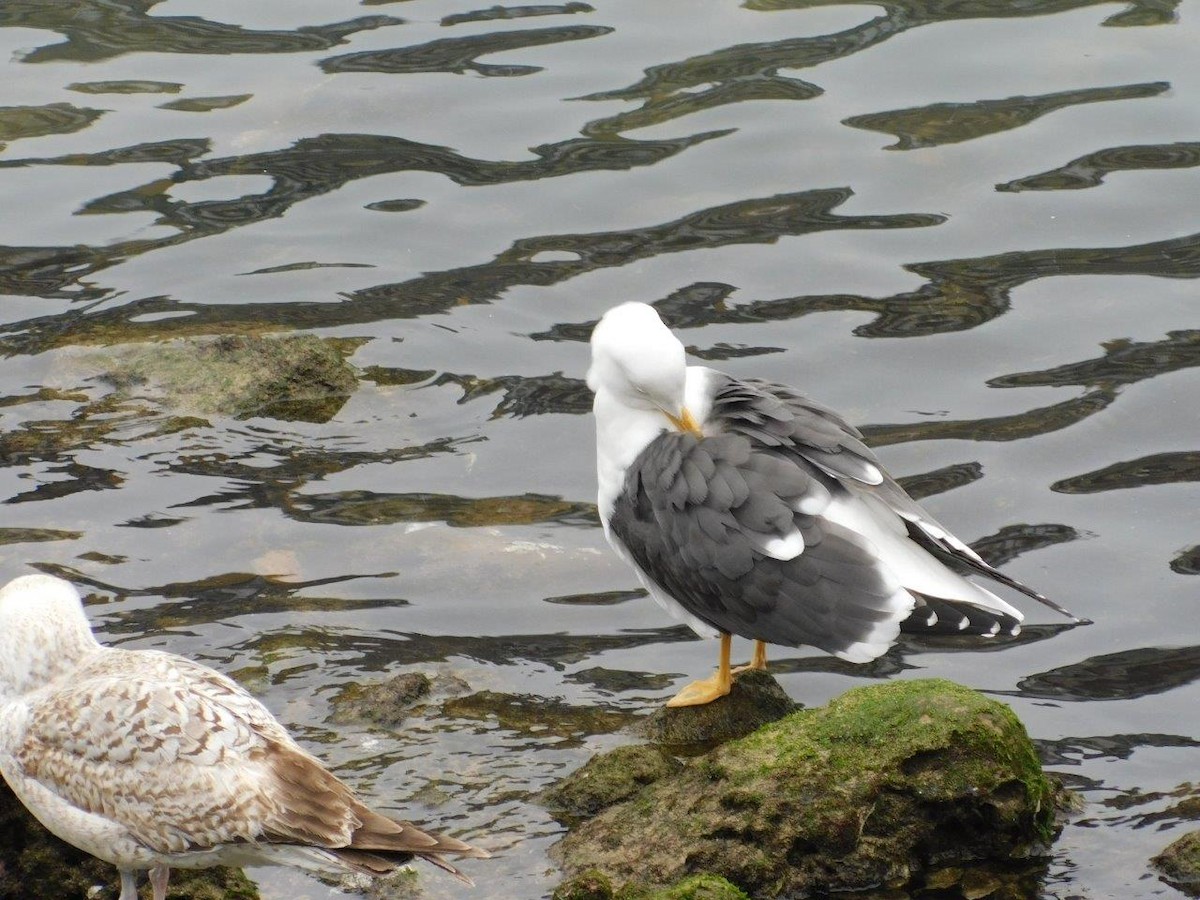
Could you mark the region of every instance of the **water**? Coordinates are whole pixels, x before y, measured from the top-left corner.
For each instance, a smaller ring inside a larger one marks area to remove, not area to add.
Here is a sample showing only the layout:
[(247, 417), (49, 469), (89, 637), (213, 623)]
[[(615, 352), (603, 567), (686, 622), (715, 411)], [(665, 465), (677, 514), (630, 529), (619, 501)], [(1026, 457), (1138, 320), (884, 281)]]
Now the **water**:
[[(469, 866), (491, 898), (542, 897), (557, 880), (544, 853), (560, 832), (530, 794), (621, 738), (612, 731), (714, 664), (714, 650), (666, 620), (607, 549), (596, 521), (585, 337), (602, 310), (626, 298), (656, 303), (697, 357), (732, 372), (795, 383), (849, 415), (941, 520), (1096, 625), (1078, 629), (1037, 608), (1022, 638), (983, 647), (907, 640), (881, 661), (857, 669), (811, 651), (774, 653), (780, 678), (793, 697), (811, 706), (869, 679), (942, 675), (996, 694), (1017, 708), (1052, 766), (1087, 802), (1062, 836), (1034, 895), (1065, 898), (1178, 896), (1151, 873), (1146, 860), (1193, 824), (1200, 739), (1197, 481), (1200, 69), (1196, 0), (837, 4), (800, 0), (605, 2), (482, 8), (463, 2), (9, 0), (0, 7), (0, 311), (0, 420), (3, 578), (39, 567), (85, 586), (104, 640), (187, 653), (241, 678), (317, 753), (380, 806), (485, 843), (498, 858)], [(100, 378), (107, 347), (207, 334), (287, 331), (344, 339), (361, 384), (331, 418), (205, 417), (119, 394)], [(396, 732), (330, 723), (331, 699), (342, 685), (409, 670), (443, 673), (524, 702), (428, 704)], [(299, 873), (256, 869), (265, 898), (328, 896), (329, 888)], [(429, 896), (453, 895), (454, 885), (429, 876)]]

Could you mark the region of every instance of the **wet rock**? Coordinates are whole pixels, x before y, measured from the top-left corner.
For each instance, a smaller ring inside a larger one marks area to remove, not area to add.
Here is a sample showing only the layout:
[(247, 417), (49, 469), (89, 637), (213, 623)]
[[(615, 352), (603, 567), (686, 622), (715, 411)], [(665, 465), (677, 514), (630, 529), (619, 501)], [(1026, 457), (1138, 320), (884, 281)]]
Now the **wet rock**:
[(1153, 858), (1152, 863), (1162, 874), (1166, 881), (1189, 896), (1200, 897), (1200, 829), (1184, 835), (1165, 848), (1160, 854)]
[(432, 681), (427, 675), (417, 672), (401, 673), (386, 682), (365, 685), (350, 684), (341, 689), (331, 702), (333, 709), (331, 721), (338, 724), (366, 722), (392, 728), (403, 722), (417, 702), (431, 693)]
[(123, 394), (146, 395), (169, 406), (202, 414), (221, 414), (239, 418), (262, 416), (280, 419), (325, 422), (333, 417), (357, 387), (357, 378), (336, 343), (308, 334), (274, 337), (227, 335), (215, 338), (191, 338), (126, 348), (108, 362), (105, 378)]
[(489, 691), (482, 691), (463, 697), (449, 699), (443, 706), (443, 713), (448, 716), (467, 719), (495, 719), (500, 727), (517, 732), (542, 736), (555, 735), (567, 738), (576, 738), (586, 735), (611, 733), (619, 730), (636, 720), (636, 716), (626, 711), (595, 706), (574, 706), (559, 699), (529, 695), (520, 695)]
[(1008, 706), (942, 679), (890, 683), (851, 690), (821, 709), (798, 711), (743, 738), (726, 743), (585, 822), (554, 847), (551, 853), (569, 875), (596, 868), (625, 890), (655, 891), (696, 873), (719, 874), (755, 898), (909, 885), (924, 868), (980, 860), (1003, 860), (1040, 852), (1055, 834), (1055, 791), (1044, 775), (1023, 726)]
[(761, 670), (749, 670), (735, 678), (730, 695), (705, 705), (679, 708), (661, 707), (638, 726), (639, 733), (653, 742), (672, 745), (704, 744), (711, 745), (747, 735), (764, 725), (782, 718), (795, 710), (797, 706), (773, 677)]
[[(0, 779), (0, 900), (112, 900), (119, 894), (119, 877), (116, 868), (61, 841), (43, 828), (25, 809), (4, 783)], [(259, 894), (253, 884), (238, 869), (215, 868), (198, 870), (171, 870), (170, 900), (257, 900)], [(141, 896), (148, 898), (151, 892), (145, 884)]]
[(559, 821), (580, 821), (595, 815), (602, 810), (631, 797), (653, 782), (673, 774), (682, 768), (682, 763), (653, 745), (626, 745), (594, 757), (579, 769), (540, 794), (538, 799)]

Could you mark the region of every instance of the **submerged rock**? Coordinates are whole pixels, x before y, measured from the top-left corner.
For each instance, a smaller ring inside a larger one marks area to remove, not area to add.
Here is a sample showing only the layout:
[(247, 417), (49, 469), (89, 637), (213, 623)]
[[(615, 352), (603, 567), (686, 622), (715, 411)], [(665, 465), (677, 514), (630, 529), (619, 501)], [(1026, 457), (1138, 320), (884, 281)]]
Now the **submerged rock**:
[(350, 684), (341, 689), (331, 702), (333, 709), (331, 720), (339, 725), (362, 721), (387, 727), (395, 727), (404, 721), (416, 703), (430, 694), (432, 681), (427, 675), (417, 672), (408, 672), (396, 676), (385, 682), (364, 685)]
[(797, 705), (770, 674), (763, 670), (749, 670), (737, 676), (728, 695), (706, 705), (674, 708), (662, 706), (637, 727), (640, 734), (657, 743), (676, 745), (701, 744), (713, 745), (749, 734), (764, 725), (777, 720), (794, 711)]
[[(119, 894), (119, 876), (115, 867), (93, 857), (53, 836), (33, 817), (0, 779), (0, 900), (112, 900)], [(170, 900), (257, 900), (259, 893), (253, 884), (237, 869), (214, 868), (198, 870), (172, 870), (169, 889)], [(149, 897), (149, 888), (144, 886), (144, 896)]]
[(355, 371), (344, 359), (336, 343), (308, 334), (269, 337), (246, 335), (227, 335), (214, 338), (189, 338), (128, 348), (109, 361), (105, 378), (124, 394), (145, 394), (171, 407), (199, 414), (217, 413), (238, 418), (265, 416), (279, 419), (324, 422), (332, 418), (358, 386)]
[(1029, 737), (1011, 709), (972, 690), (941, 680), (897, 682), (855, 689), (817, 710), (801, 710), (700, 757), (677, 773), (658, 779), (628, 800), (608, 808), (565, 837), (551, 852), (569, 875), (596, 868), (619, 886), (616, 897), (663, 889), (699, 872), (720, 875), (755, 897), (797, 896), (817, 892), (905, 886), (926, 868), (982, 859), (1005, 860), (1044, 849), (1055, 832), (1055, 790), (1044, 776)]
[(1184, 835), (1165, 848), (1160, 854), (1153, 858), (1152, 863), (1163, 875), (1166, 881), (1191, 897), (1200, 897), (1200, 829)]

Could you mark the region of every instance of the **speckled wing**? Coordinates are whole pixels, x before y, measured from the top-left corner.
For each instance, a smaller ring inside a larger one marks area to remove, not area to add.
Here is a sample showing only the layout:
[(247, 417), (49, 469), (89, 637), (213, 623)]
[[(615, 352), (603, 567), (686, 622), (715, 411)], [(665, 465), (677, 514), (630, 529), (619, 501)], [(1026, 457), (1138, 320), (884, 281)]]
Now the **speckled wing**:
[[(883, 653), (899, 633), (899, 622), (911, 612), (914, 600), (877, 559), (870, 545), (852, 531), (821, 516), (830, 503), (829, 475), (802, 455), (777, 452), (778, 441), (771, 442), (769, 419), (747, 418), (751, 433), (728, 433), (699, 438), (687, 433), (665, 432), (650, 443), (627, 469), (625, 484), (610, 521), (610, 529), (651, 587), (666, 593), (688, 613), (719, 631), (786, 645), (809, 644), (860, 663)], [(823, 452), (836, 457), (835, 431), (830, 428)], [(866, 472), (865, 466), (853, 463), (841, 467)]]
[(294, 742), (266, 708), (230, 679), (201, 665), (167, 653), (105, 649), (81, 666), (69, 682), (32, 696), (22, 743), (13, 753), (26, 774), (74, 806), (120, 824), (138, 841), (158, 854), (186, 853), (230, 844), (276, 843), (347, 849), (349, 866), (383, 872), (403, 860), (385, 858), (390, 854), (461, 853), (472, 848), (451, 839), (441, 839), (371, 811), (353, 797), (349, 789)]

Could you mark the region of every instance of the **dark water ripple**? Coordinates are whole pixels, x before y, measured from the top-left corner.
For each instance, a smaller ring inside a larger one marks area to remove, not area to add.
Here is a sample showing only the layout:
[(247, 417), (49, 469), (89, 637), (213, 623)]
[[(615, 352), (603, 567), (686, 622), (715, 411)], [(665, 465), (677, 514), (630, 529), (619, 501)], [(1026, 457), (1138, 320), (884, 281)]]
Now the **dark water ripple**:
[(267, 575), (236, 572), (216, 574), (199, 580), (133, 588), (116, 585), (71, 567), (41, 564), (38, 569), (70, 580), (84, 588), (92, 600), (98, 592), (109, 601), (148, 597), (162, 598), (165, 603), (140, 609), (119, 608), (103, 617), (107, 634), (139, 636), (184, 628), (194, 628), (239, 617), (269, 613), (301, 613), (319, 611), (349, 611), (406, 606), (409, 602), (400, 598), (350, 599), (308, 594), (313, 589), (366, 578), (391, 578), (396, 573), (380, 573), (372, 575), (349, 575), (303, 581)]
[(585, 134), (604, 135), (656, 124), (725, 105), (751, 100), (806, 100), (820, 95), (824, 90), (808, 81), (778, 74), (778, 70), (808, 68), (867, 49), (903, 31), (907, 27), (894, 18), (883, 16), (833, 35), (793, 38), (770, 42), (740, 44), (679, 62), (650, 67), (640, 81), (625, 88), (592, 93), (578, 99), (591, 101), (642, 100), (644, 104), (637, 109), (590, 122), (584, 129)]
[(989, 386), (999, 387), (1050, 386), (1075, 386), (1109, 389), (1136, 383), (1146, 379), (1200, 365), (1200, 330), (1168, 331), (1166, 340), (1150, 342), (1137, 342), (1123, 337), (1103, 343), (1104, 357), (1073, 363), (1065, 364), (1041, 371), (1020, 373), (998, 377), (988, 381)]
[(1056, 169), (996, 185), (996, 191), (1015, 192), (1027, 190), (1058, 190), (1081, 189), (1099, 186), (1108, 174), (1119, 171), (1158, 170), (1185, 168), (1200, 166), (1200, 143), (1178, 142), (1170, 144), (1124, 146), (1105, 149), (1079, 157)]
[(530, 662), (558, 671), (606, 652), (697, 640), (685, 625), (666, 628), (633, 630), (609, 635), (536, 634), (489, 637), (460, 634), (429, 635), (396, 631), (387, 637), (314, 629), (300, 629), (259, 635), (238, 646), (237, 650), (255, 655), (268, 654), (276, 646), (299, 647), (316, 656), (338, 657), (361, 671), (386, 671), (398, 667), (465, 659), (496, 666), (511, 666)]
[(50, 30), (66, 37), (64, 42), (35, 49), (22, 57), (24, 62), (95, 62), (134, 52), (198, 54), (262, 54), (322, 51), (343, 42), (346, 37), (360, 31), (401, 24), (402, 20), (388, 16), (369, 16), (327, 25), (302, 27), (295, 30), (253, 30), (192, 16), (159, 16), (148, 13), (161, 0), (6, 0), (0, 7), (0, 26)]
[(979, 539), (971, 543), (972, 548), (994, 567), (1000, 568), (1025, 553), (1080, 539), (1085, 536), (1069, 525), (1052, 523), (1039, 524), (1021, 524), (1002, 527), (997, 533)]
[[(1108, 5), (1110, 0), (1046, 0), (1033, 4), (1017, 0), (850, 0), (850, 2), (882, 7), (892, 14), (915, 24), (921, 24), (979, 18), (1004, 18), (1048, 15), (1100, 5)], [(1131, 0), (1125, 9), (1109, 17), (1103, 24), (1110, 26), (1144, 26), (1169, 24), (1176, 20), (1176, 12), (1181, 0)], [(842, 0), (746, 0), (745, 6), (752, 10), (768, 11), (842, 5)]]
[[(848, 188), (832, 188), (744, 200), (707, 209), (664, 224), (626, 231), (557, 235), (520, 239), (489, 263), (432, 273), (401, 283), (376, 286), (346, 293), (344, 303), (246, 303), (237, 305), (180, 303), (159, 296), (93, 312), (83, 310), (7, 324), (8, 337), (0, 338), (0, 351), (31, 354), (64, 344), (156, 340), (183, 335), (274, 328), (284, 324), (311, 329), (441, 313), (467, 303), (489, 303), (516, 285), (552, 285), (604, 267), (620, 266), (662, 254), (751, 243), (770, 244), (782, 237), (837, 230), (911, 228), (942, 224), (944, 216), (925, 214), (865, 215), (843, 216), (832, 213), (854, 193)], [(0, 247), (0, 292), (91, 297), (86, 291), (67, 293), (67, 286), (122, 259), (182, 240), (175, 236), (158, 241), (132, 241), (95, 249), (36, 250)], [(184, 311), (192, 315), (155, 321), (132, 321), (147, 314)], [(579, 259), (538, 261), (533, 258), (546, 251), (567, 251)]]
[(0, 107), (0, 149), (4, 149), (4, 142), (53, 134), (66, 134), (82, 130), (104, 115), (105, 111), (79, 107), (66, 103), (54, 103), (42, 106), (26, 106)]
[(1134, 733), (1083, 737), (1069, 737), (1056, 740), (1034, 740), (1044, 765), (1078, 765), (1085, 760), (1101, 758), (1122, 760), (1129, 759), (1135, 751), (1144, 748), (1187, 748), (1200, 747), (1200, 741), (1186, 736), (1170, 734), (1138, 734)]
[(467, 498), (451, 495), (424, 493), (392, 494), (363, 490), (322, 494), (307, 492), (292, 499), (285, 511), (289, 515), (306, 522), (354, 526), (424, 522), (442, 522), (452, 527), (474, 527), (552, 523), (563, 525), (596, 526), (598, 522), (594, 504), (567, 501), (559, 497), (535, 494), (478, 498)]
[(136, 163), (165, 163), (181, 166), (190, 161), (211, 151), (211, 140), (207, 138), (177, 138), (163, 141), (144, 143), (92, 153), (84, 153), (48, 158), (0, 159), (0, 169), (48, 165), (77, 166), (106, 166)]
[(1191, 683), (1200, 677), (1200, 646), (1184, 646), (1175, 648), (1153, 647), (1132, 649), (1092, 657), (1083, 661), (1024, 678), (1018, 685), (1018, 693), (1024, 697), (1071, 701), (1128, 700), (1166, 692)]
[(321, 69), (329, 74), (360, 73), (408, 74), (437, 72), (462, 73), (470, 71), (482, 76), (505, 77), (529, 75), (541, 71), (541, 67), (532, 65), (486, 64), (478, 62), (476, 57), (540, 46), (603, 36), (612, 33), (612, 27), (585, 25), (569, 25), (540, 29), (530, 29), (436, 40), (421, 45), (355, 52), (325, 59), (320, 62)]
[(1132, 460), (1118, 462), (1098, 470), (1058, 481), (1051, 485), (1051, 490), (1068, 494), (1085, 494), (1155, 485), (1200, 481), (1200, 451), (1181, 451), (1152, 454)]
[(584, 2), (570, 2), (560, 5), (549, 4), (541, 5), (500, 6), (444, 16), (440, 23), (443, 27), (474, 22), (502, 20), (593, 12), (595, 8)]
[(978, 480), (983, 477), (983, 467), (978, 461), (951, 465), (927, 472), (913, 475), (904, 476), (896, 479), (913, 498), (918, 500), (961, 487)]
[(1195, 545), (1179, 553), (1170, 563), (1170, 568), (1178, 574), (1193, 575), (1200, 574), (1200, 545)]
[(1105, 88), (1095, 88), (1033, 96), (1020, 96), (997, 100), (982, 100), (969, 103), (939, 103), (921, 107), (851, 116), (841, 121), (848, 126), (893, 134), (899, 139), (884, 149), (908, 150), (962, 142), (1021, 127), (1051, 112), (1081, 104), (1150, 97), (1164, 93), (1170, 86), (1166, 81)]
[(1018, 414), (972, 420), (939, 420), (890, 425), (868, 425), (861, 428), (869, 444), (876, 447), (897, 443), (927, 440), (1015, 441), (1053, 432), (1073, 425), (1105, 409), (1115, 398), (1115, 393), (1096, 391), (1049, 406), (1029, 410)]

